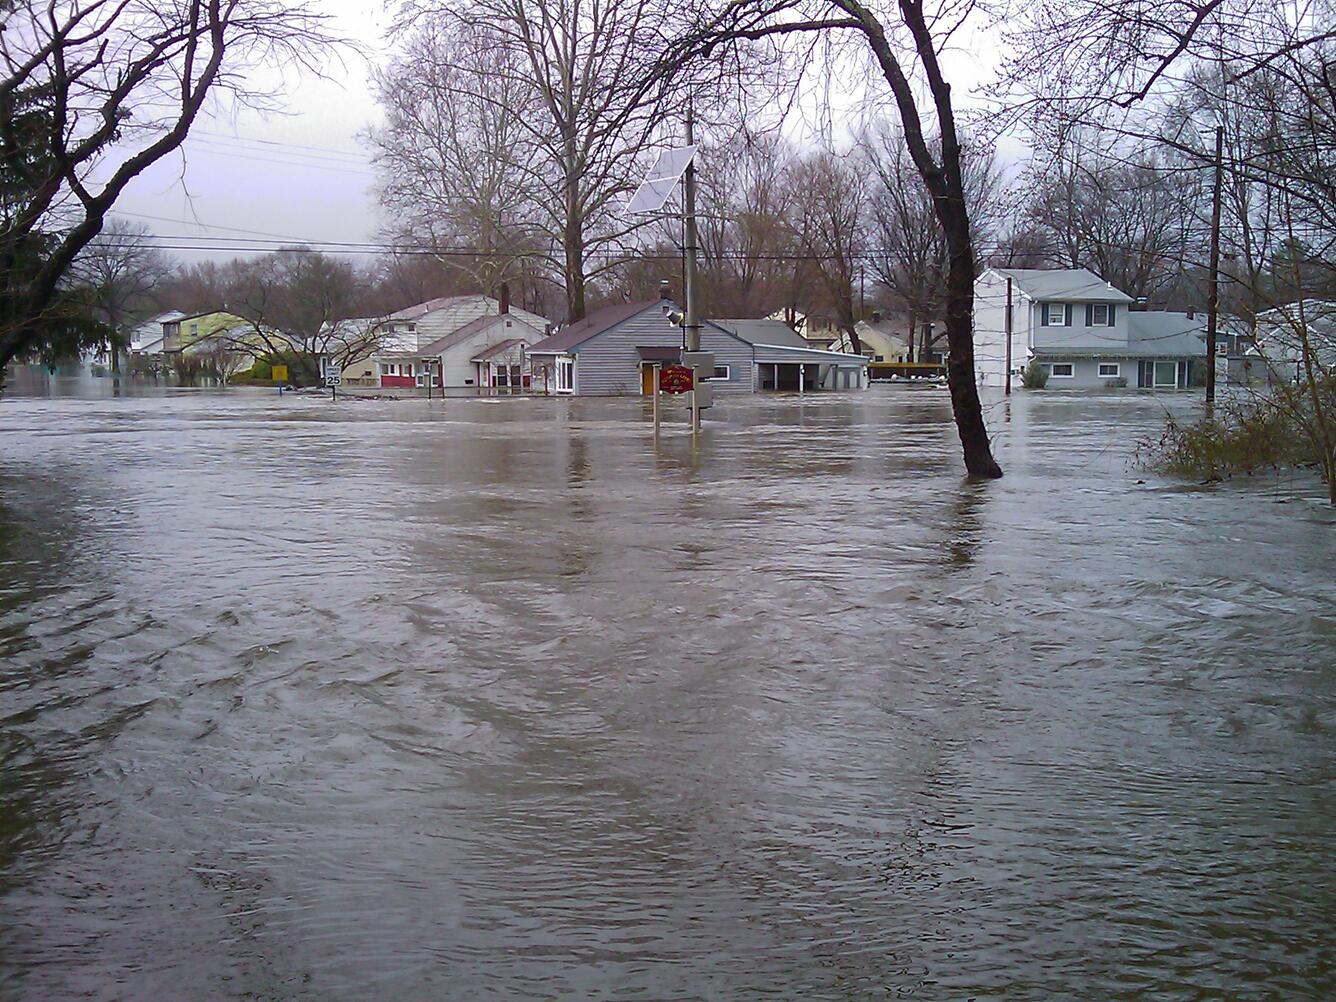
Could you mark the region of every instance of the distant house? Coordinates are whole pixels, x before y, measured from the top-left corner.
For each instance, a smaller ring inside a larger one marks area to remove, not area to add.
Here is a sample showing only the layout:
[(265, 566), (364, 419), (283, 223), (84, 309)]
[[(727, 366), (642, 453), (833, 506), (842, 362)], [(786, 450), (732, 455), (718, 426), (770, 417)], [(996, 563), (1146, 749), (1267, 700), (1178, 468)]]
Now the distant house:
[(1086, 269), (988, 269), (976, 280), (974, 321), (975, 365), (980, 386), (1002, 387), (1007, 371), (1007, 279), (1011, 280), (1012, 306), (1011, 368), (1014, 386), (1027, 366), (1034, 362), (1048, 369), (1049, 389), (1083, 389), (1122, 386), (1150, 389), (1186, 388), (1189, 384), (1193, 361), (1205, 357), (1205, 323), (1202, 314), (1133, 311), (1134, 299)]
[(1293, 369), (1293, 378), (1299, 378), (1303, 373), (1305, 339), (1314, 369), (1330, 372), (1336, 369), (1336, 301), (1304, 299), (1265, 311), (1257, 315), (1254, 336), (1255, 352), (1289, 375), (1289, 370)]
[(226, 331), (249, 326), (243, 318), (222, 310), (212, 310), (191, 314), (182, 314), (162, 321), (162, 349), (165, 354), (188, 352), (198, 349), (208, 339)]
[(366, 362), (345, 373), (345, 380), (356, 385), (375, 385), (388, 388), (426, 387), (428, 368), (431, 372), (431, 386), (472, 393), (516, 390), (528, 385), (530, 377), (526, 347), (544, 338), (550, 326), (545, 318), (524, 310), (511, 308), (504, 289), (500, 300), (480, 294), (439, 298), (398, 311), (377, 324), (381, 338), (380, 348)]
[[(583, 395), (652, 394), (654, 367), (680, 361), (683, 330), (667, 319), (673, 304), (661, 299), (607, 306), (528, 348), (534, 364), (534, 388), (553, 393)], [(768, 319), (706, 321), (701, 327), (701, 349), (714, 355), (713, 389), (725, 392), (852, 388), (864, 387), (867, 358), (813, 348), (782, 321)]]
[(167, 323), (181, 319), (186, 315), (180, 311), (173, 310), (156, 314), (131, 330), (128, 348), (131, 354), (144, 356), (161, 355), (164, 350), (164, 330)]

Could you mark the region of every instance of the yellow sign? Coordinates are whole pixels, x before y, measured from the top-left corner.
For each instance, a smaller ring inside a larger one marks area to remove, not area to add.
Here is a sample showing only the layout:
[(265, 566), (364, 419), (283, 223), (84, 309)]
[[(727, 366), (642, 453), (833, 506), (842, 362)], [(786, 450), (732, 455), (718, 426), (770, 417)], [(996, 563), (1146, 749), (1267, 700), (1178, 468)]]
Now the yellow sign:
[(288, 380), (288, 367), (284, 364), (276, 364), (271, 367), (271, 377), (274, 381), (285, 382)]

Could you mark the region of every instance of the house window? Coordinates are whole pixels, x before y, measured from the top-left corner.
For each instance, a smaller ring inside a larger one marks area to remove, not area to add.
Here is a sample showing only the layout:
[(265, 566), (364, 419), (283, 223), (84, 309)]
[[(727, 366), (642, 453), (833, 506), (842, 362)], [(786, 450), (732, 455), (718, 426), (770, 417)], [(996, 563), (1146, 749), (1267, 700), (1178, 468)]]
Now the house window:
[(874, 355), (873, 361), (880, 362), (884, 361), (884, 355)]
[(557, 361), (557, 392), (573, 392), (573, 369), (574, 363), (572, 360), (562, 359)]
[(1055, 362), (1049, 364), (1050, 376), (1054, 378), (1070, 378), (1074, 377), (1074, 363), (1070, 362)]
[(1044, 326), (1066, 326), (1066, 304), (1058, 303), (1047, 303), (1044, 307), (1045, 314), (1044, 321)]
[(1119, 363), (1107, 363), (1101, 362), (1098, 366), (1098, 376), (1102, 378), (1117, 378), (1121, 375)]
[(707, 378), (714, 380), (727, 380), (731, 379), (731, 367), (727, 365), (713, 367), (713, 376)]
[(1091, 305), (1091, 324), (1094, 326), (1111, 326), (1110, 311), (1109, 304), (1100, 303)]

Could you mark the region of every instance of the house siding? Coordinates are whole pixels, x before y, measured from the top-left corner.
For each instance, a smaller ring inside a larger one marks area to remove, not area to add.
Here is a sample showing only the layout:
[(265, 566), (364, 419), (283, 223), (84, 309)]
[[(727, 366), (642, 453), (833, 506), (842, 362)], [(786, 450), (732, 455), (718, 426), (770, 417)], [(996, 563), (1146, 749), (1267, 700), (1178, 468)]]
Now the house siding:
[[(1006, 364), (1006, 278), (989, 270), (977, 280), (975, 290), (974, 325), (974, 346), (976, 375), (981, 386), (1001, 387), (1005, 384)], [(1026, 318), (1033, 309), (1029, 301), (1013, 283), (1012, 368), (1014, 372), (1024, 369), (1029, 357), (1029, 337), (1030, 325)]]
[[(660, 308), (656, 305), (571, 348), (569, 354), (575, 358), (575, 393), (579, 395), (640, 395), (641, 386), (639, 346), (677, 347), (681, 344), (681, 330), (667, 323)], [(711, 385), (717, 392), (750, 391), (753, 387), (752, 346), (707, 324), (701, 330), (701, 349), (714, 354), (716, 366), (730, 366), (729, 380), (712, 380)]]
[[(512, 338), (520, 339), (527, 345), (532, 345), (543, 338), (542, 332), (516, 317), (498, 316), (497, 320), (460, 343), (449, 347), (441, 353), (443, 380), (445, 388), (459, 388), (472, 387), (477, 381), (477, 365), (470, 360), (489, 347)], [(513, 353), (507, 353), (505, 361), (519, 364), (519, 352), (517, 347)]]
[[(1064, 359), (1055, 353), (1049, 353), (1038, 360), (1046, 366), (1056, 362), (1071, 362), (1074, 367), (1073, 377), (1050, 377), (1046, 390), (1083, 390), (1111, 388), (1109, 382), (1119, 379), (1124, 380), (1128, 389), (1149, 389), (1153, 387), (1140, 386), (1139, 372), (1142, 363), (1163, 362), (1172, 362), (1175, 366), (1178, 388), (1184, 388), (1187, 384), (1189, 360), (1170, 356), (1154, 359), (1134, 357), (1111, 357), (1099, 359)], [(1118, 377), (1099, 376), (1099, 364), (1119, 364), (1120, 372)], [(1171, 389), (1163, 386), (1158, 389)]]

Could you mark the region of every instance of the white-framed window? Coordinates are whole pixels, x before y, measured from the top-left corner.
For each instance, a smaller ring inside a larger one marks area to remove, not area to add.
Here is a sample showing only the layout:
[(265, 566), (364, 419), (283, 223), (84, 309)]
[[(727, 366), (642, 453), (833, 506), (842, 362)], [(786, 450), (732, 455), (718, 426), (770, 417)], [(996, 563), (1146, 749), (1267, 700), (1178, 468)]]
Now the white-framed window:
[(1049, 373), (1051, 378), (1074, 378), (1074, 363), (1070, 362), (1054, 362), (1049, 364)]
[(725, 381), (731, 379), (731, 366), (727, 365), (716, 365), (713, 369), (713, 374), (707, 379)]
[(557, 392), (573, 392), (573, 373), (574, 361), (567, 359), (559, 359), (556, 364), (556, 386)]
[(1044, 326), (1066, 326), (1066, 315), (1067, 305), (1062, 303), (1046, 303), (1044, 306)]
[(873, 360), (875, 362), (880, 362), (884, 361), (884, 355), (874, 355)]
[(1103, 303), (1091, 304), (1091, 326), (1110, 326), (1111, 324), (1109, 304)]
[(1102, 378), (1119, 378), (1121, 375), (1121, 370), (1120, 363), (1114, 363), (1102, 362), (1098, 364), (1098, 376)]

